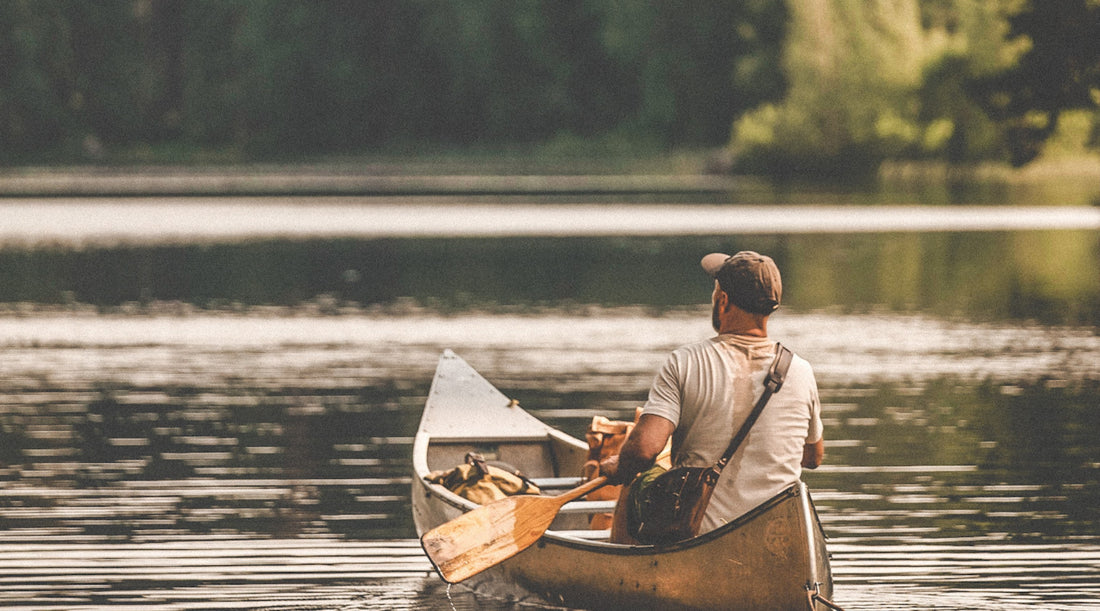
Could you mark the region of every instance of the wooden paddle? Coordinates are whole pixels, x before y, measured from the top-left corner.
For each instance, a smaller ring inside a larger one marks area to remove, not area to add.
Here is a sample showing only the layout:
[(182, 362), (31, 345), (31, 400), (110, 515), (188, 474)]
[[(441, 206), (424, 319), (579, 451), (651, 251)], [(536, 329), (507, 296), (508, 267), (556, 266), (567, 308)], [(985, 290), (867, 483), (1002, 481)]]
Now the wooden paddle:
[(538, 540), (549, 527), (558, 512), (565, 503), (579, 498), (605, 484), (607, 477), (600, 476), (558, 496), (519, 495), (507, 497), (479, 507), (425, 533), (421, 538), (422, 547), (441, 576), (447, 583), (458, 583), (517, 554)]

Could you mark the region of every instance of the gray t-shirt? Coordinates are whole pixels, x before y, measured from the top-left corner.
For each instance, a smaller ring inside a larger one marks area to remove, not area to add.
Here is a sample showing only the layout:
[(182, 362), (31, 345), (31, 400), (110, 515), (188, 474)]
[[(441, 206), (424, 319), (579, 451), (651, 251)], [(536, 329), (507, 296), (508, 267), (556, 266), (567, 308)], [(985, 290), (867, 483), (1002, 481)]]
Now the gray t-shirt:
[[(663, 417), (677, 425), (672, 438), (672, 466), (709, 466), (719, 459), (763, 392), (763, 382), (775, 356), (776, 344), (768, 339), (726, 334), (681, 347), (671, 353), (654, 380), (643, 413)], [(706, 532), (736, 518), (800, 480), (804, 445), (822, 440), (823, 432), (817, 386), (810, 363), (795, 355), (781, 390), (772, 396), (759, 418), (725, 469), (714, 491), (700, 530)]]

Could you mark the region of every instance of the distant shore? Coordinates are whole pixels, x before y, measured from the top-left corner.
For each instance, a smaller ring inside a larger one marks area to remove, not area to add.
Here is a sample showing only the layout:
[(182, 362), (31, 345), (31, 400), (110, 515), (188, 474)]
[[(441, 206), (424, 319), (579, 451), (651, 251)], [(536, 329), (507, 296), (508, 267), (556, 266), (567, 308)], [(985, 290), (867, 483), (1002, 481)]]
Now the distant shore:
[[(462, 195), (607, 194), (688, 194), (786, 190), (762, 177), (709, 172), (704, 154), (644, 159), (565, 159), (549, 162), (504, 157), (446, 158), (343, 159), (308, 163), (200, 165), (94, 165), (18, 167), (0, 168), (0, 198), (187, 196)], [(822, 189), (862, 191), (880, 189), (926, 190), (963, 184), (982, 186), (1072, 186), (1079, 194), (1071, 199), (1100, 206), (1100, 155), (1037, 161), (1019, 170), (1000, 164), (953, 166), (937, 162), (887, 162), (882, 165), (873, 184), (823, 185)], [(813, 188), (812, 182), (797, 188)]]
[(452, 175), (376, 174), (365, 172), (318, 170), (289, 166), (282, 168), (210, 170), (152, 168), (111, 170), (90, 169), (15, 171), (0, 172), (0, 197), (180, 196), (375, 195), (496, 194), (599, 193), (684, 193), (729, 191), (737, 187), (740, 180), (734, 177), (707, 175)]
[(985, 163), (960, 166), (953, 166), (939, 162), (916, 162), (894, 161), (883, 163), (878, 173), (880, 180), (887, 182), (966, 180), (978, 182), (996, 182), (1010, 184), (1037, 183), (1054, 180), (1093, 180), (1100, 185), (1100, 155), (1049, 159), (1041, 159), (1021, 168), (1012, 168), (1004, 164)]

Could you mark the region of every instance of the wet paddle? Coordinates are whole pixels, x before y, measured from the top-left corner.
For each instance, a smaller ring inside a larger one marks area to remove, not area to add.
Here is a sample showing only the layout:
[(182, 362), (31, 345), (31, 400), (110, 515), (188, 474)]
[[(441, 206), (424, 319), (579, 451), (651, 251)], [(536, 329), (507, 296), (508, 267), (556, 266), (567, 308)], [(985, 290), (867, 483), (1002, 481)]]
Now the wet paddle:
[(558, 512), (565, 503), (579, 498), (605, 484), (606, 477), (600, 476), (558, 496), (518, 495), (498, 500), (470, 511), (425, 533), (421, 538), (422, 547), (443, 579), (449, 583), (458, 583), (517, 554), (538, 540), (549, 527)]

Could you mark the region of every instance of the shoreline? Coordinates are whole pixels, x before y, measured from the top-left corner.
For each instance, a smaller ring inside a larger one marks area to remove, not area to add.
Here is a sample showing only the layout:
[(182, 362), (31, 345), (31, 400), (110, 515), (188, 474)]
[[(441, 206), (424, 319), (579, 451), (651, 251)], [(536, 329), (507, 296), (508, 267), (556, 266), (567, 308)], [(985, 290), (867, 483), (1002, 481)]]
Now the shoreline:
[(734, 177), (706, 175), (478, 175), (468, 174), (437, 175), (385, 174), (301, 171), (291, 166), (277, 171), (199, 171), (188, 169), (65, 171), (40, 171), (16, 173), (0, 173), (0, 197), (236, 196), (407, 195), (461, 195), (604, 194), (635, 193), (666, 194), (724, 192), (740, 188), (741, 181)]
[(439, 159), (435, 158), (346, 158), (315, 162), (212, 165), (102, 165), (0, 167), (0, 198), (101, 197), (275, 196), (348, 195), (373, 196), (427, 195), (666, 195), (767, 193), (794, 190), (850, 191), (856, 193), (896, 189), (919, 191), (954, 188), (964, 184), (980, 187), (1013, 187), (1078, 186), (1086, 203), (1100, 205), (1100, 168), (1100, 156), (1067, 157), (1038, 160), (1018, 170), (996, 162), (953, 167), (941, 162), (893, 161), (882, 163), (872, 182), (859, 184), (800, 182), (792, 184), (779, 184), (762, 176), (707, 172), (701, 157), (689, 163), (682, 155), (661, 159), (576, 159), (541, 163), (522, 158)]

